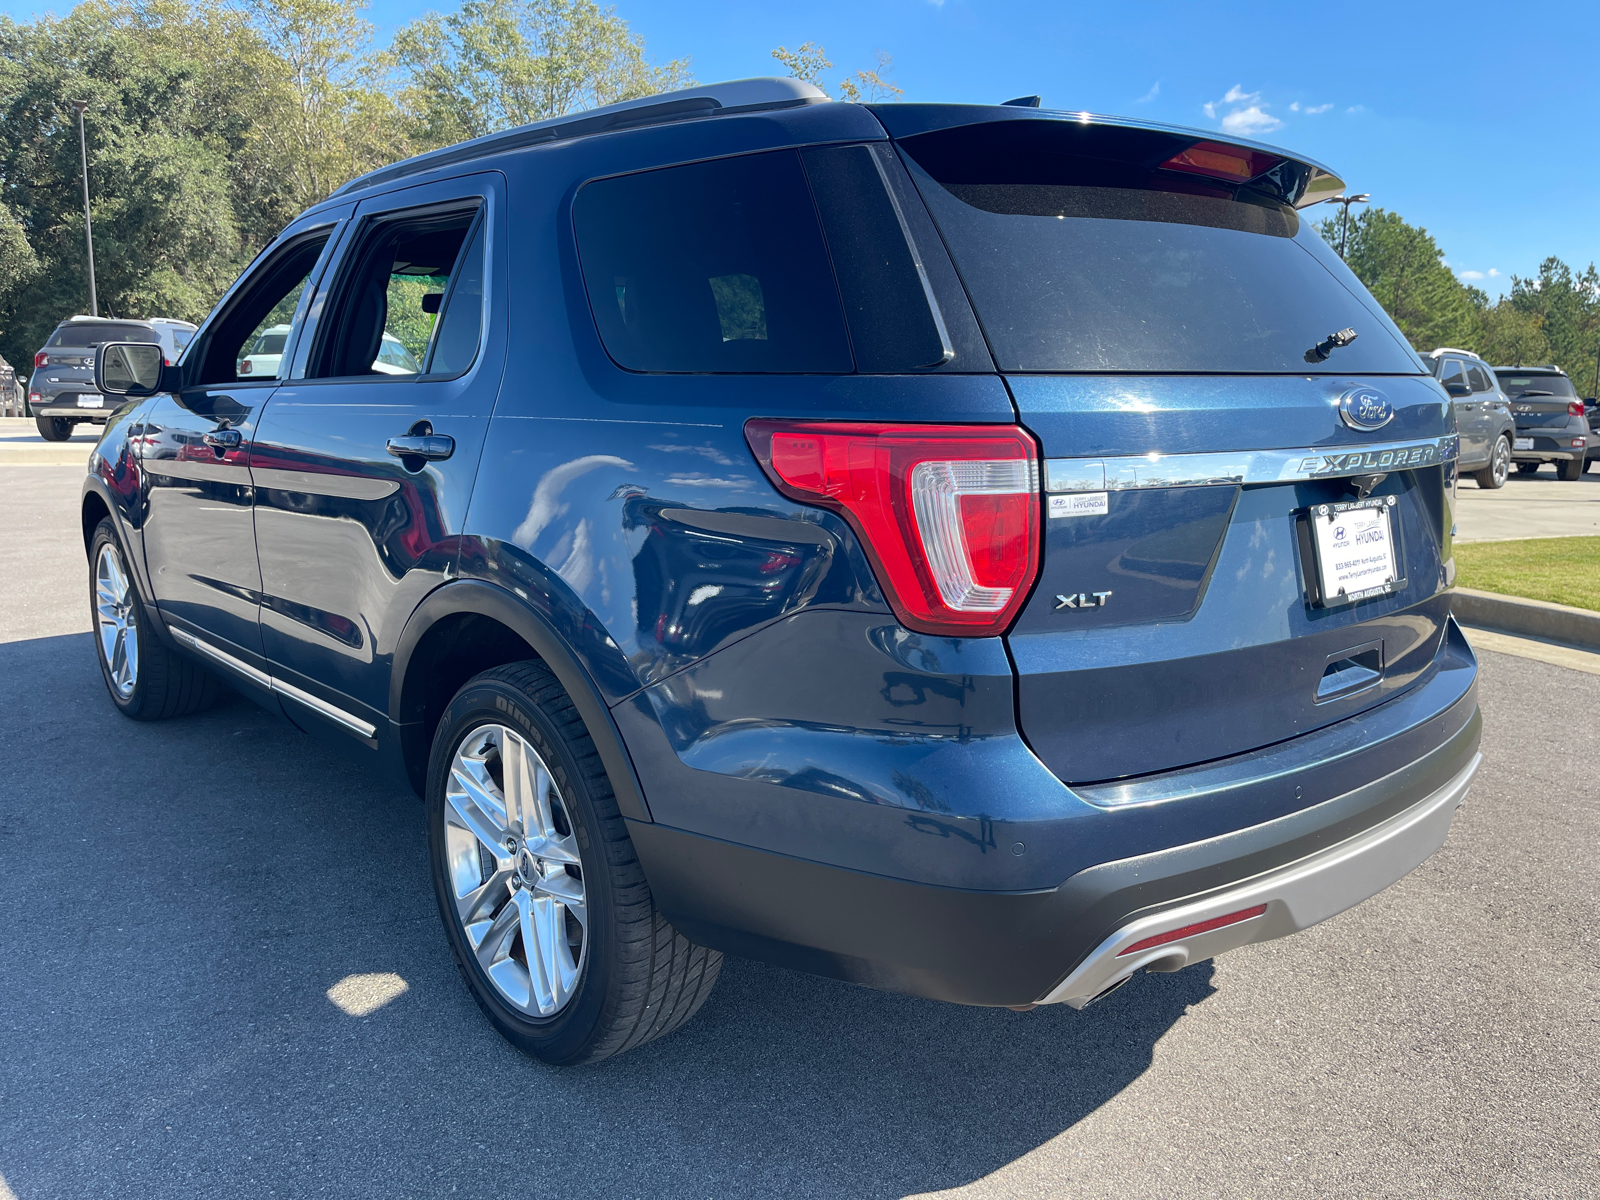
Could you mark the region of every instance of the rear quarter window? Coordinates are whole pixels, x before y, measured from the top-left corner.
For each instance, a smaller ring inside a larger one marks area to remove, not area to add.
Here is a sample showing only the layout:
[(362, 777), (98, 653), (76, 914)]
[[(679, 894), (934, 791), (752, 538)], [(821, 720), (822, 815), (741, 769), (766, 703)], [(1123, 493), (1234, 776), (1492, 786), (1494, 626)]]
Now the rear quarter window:
[(655, 170), (591, 182), (580, 190), (574, 203), (574, 221), (582, 269), (594, 317), (607, 352), (621, 367), (644, 372), (720, 373), (724, 372), (849, 373), (854, 365), (837, 287), (798, 153), (782, 151)]

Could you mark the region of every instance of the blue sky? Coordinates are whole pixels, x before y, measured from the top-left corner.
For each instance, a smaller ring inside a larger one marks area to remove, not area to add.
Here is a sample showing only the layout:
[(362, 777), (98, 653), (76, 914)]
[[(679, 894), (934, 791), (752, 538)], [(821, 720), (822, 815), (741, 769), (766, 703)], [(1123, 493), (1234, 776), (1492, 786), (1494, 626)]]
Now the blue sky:
[[(657, 61), (688, 55), (700, 82), (780, 72), (768, 52), (812, 39), (825, 47), (839, 75), (870, 65), (878, 48), (893, 55), (894, 76), (910, 101), (994, 101), (1037, 91), (1049, 107), (1089, 110), (1240, 132), (1323, 160), (1358, 190), (1434, 234), (1452, 268), (1493, 295), (1553, 253), (1579, 268), (1600, 258), (1600, 7), (1594, 0), (1515, 4), (1371, 2), (1335, 4), (1065, 3), (1060, 0), (800, 0), (780, 5), (680, 0), (615, 0)], [(371, 15), (382, 38), (404, 21), (440, 5), (421, 0), (373, 0)], [(0, 9), (20, 19), (69, 5), (0, 0)]]

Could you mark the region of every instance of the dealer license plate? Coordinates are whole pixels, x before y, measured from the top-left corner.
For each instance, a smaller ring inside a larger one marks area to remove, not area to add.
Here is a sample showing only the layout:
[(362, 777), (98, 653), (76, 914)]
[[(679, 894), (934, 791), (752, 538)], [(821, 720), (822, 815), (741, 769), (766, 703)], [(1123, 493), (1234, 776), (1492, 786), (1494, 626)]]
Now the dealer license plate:
[(1532, 450), (1534, 447), (1534, 440), (1531, 436), (1526, 438), (1515, 438), (1513, 444), (1514, 450)]
[(104, 399), (103, 395), (97, 394), (80, 394), (76, 400), (77, 407), (84, 408), (100, 408), (104, 406)]
[(1392, 592), (1399, 578), (1393, 523), (1394, 496), (1345, 504), (1320, 505), (1308, 510), (1322, 605), (1327, 606), (1342, 604)]

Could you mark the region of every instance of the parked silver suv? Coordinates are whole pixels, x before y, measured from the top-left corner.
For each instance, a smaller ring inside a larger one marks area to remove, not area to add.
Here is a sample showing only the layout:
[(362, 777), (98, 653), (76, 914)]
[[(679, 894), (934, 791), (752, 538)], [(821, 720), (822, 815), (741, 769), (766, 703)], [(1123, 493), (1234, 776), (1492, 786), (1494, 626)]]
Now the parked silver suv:
[(1450, 395), (1460, 441), (1460, 475), (1471, 474), (1481, 488), (1496, 489), (1503, 487), (1509, 474), (1514, 454), (1515, 425), (1507, 395), (1500, 388), (1495, 373), (1484, 360), (1470, 351), (1443, 346), (1422, 357)]

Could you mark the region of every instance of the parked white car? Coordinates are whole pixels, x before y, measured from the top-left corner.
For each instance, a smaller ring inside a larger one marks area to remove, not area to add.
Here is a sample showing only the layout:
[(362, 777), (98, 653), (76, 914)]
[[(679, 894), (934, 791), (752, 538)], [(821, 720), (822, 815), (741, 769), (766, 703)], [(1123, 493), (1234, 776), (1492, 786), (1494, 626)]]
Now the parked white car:
[[(241, 377), (271, 377), (277, 374), (287, 337), (291, 329), (290, 325), (276, 325), (261, 333), (247, 355), (239, 361), (237, 374)], [(382, 336), (379, 352), (371, 367), (375, 373), (392, 375), (420, 374), (420, 364), (399, 340), (386, 331)]]

